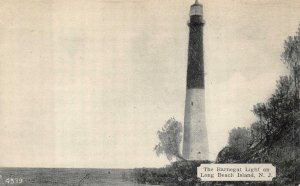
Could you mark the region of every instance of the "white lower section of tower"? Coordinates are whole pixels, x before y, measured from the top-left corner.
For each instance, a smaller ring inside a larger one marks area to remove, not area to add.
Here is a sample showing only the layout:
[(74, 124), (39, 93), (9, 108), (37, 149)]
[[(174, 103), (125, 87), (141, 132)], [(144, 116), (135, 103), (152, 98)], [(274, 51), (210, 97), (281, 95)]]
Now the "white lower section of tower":
[(186, 96), (185, 107), (184, 128), (183, 154), (183, 158), (190, 160), (208, 160), (208, 143), (207, 130), (205, 122), (205, 89), (195, 88), (193, 89), (187, 89)]

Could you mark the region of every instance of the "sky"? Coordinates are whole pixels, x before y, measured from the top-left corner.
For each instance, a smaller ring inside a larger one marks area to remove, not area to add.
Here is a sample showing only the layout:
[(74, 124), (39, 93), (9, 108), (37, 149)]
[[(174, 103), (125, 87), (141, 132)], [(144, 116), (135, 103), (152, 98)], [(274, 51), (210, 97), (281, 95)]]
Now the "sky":
[[(184, 114), (187, 60), (189, 6), (195, 2), (191, 0), (80, 0), (76, 1), (64, 0), (25, 1), (17, 0), (5, 0), (0, 2), (0, 145), (1, 153), (0, 166), (27, 167), (66, 167), (107, 168), (160, 167), (169, 163), (165, 156), (157, 157), (153, 149), (158, 142), (156, 133), (170, 117), (175, 117), (178, 121), (183, 122)], [(215, 160), (217, 153), (226, 145), (229, 132), (233, 127), (248, 127), (256, 119), (251, 111), (256, 103), (265, 101), (273, 93), (278, 77), (287, 73), (287, 69), (280, 59), (284, 41), (290, 35), (294, 35), (300, 22), (300, 4), (298, 0), (202, 0), (205, 21), (204, 40), (206, 95), (206, 123), (208, 130), (210, 159)]]

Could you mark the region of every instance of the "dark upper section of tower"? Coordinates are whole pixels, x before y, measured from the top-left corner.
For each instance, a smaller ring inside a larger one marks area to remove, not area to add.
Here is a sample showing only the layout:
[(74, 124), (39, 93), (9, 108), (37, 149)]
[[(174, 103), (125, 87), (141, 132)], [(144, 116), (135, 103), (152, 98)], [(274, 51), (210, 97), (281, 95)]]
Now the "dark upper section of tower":
[(196, 1), (192, 6), (191, 4), (190, 12), (189, 29), (190, 27), (189, 38), (188, 59), (187, 80), (187, 87), (188, 89), (195, 88), (204, 88), (204, 67), (203, 46), (203, 27), (204, 23), (203, 18), (203, 8), (201, 4), (196, 0)]

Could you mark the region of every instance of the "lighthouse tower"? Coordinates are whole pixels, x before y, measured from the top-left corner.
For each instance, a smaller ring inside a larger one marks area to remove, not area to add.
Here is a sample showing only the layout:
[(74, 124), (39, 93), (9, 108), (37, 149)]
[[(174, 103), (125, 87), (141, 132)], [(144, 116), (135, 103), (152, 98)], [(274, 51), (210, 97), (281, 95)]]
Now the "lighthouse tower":
[(197, 1), (191, 6), (190, 11), (190, 19), (188, 24), (189, 28), (189, 35), (188, 58), (187, 77), (185, 106), (184, 127), (183, 153), (183, 157), (188, 160), (208, 160), (208, 146), (207, 131), (205, 121), (205, 98), (204, 67), (203, 44), (203, 28), (204, 24), (203, 15), (203, 8), (201, 4)]

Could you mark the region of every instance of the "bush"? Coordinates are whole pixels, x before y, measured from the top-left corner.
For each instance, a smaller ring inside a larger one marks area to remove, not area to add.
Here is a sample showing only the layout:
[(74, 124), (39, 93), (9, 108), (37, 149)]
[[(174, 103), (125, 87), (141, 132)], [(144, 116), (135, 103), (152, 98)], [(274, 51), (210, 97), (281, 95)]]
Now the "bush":
[(210, 161), (178, 161), (173, 163), (169, 166), (162, 168), (146, 168), (134, 169), (133, 172), (132, 177), (137, 183), (142, 184), (154, 184), (175, 185), (182, 185), (186, 186), (193, 185), (200, 182), (200, 181), (197, 177), (197, 167), (198, 167), (203, 163), (210, 163)]

